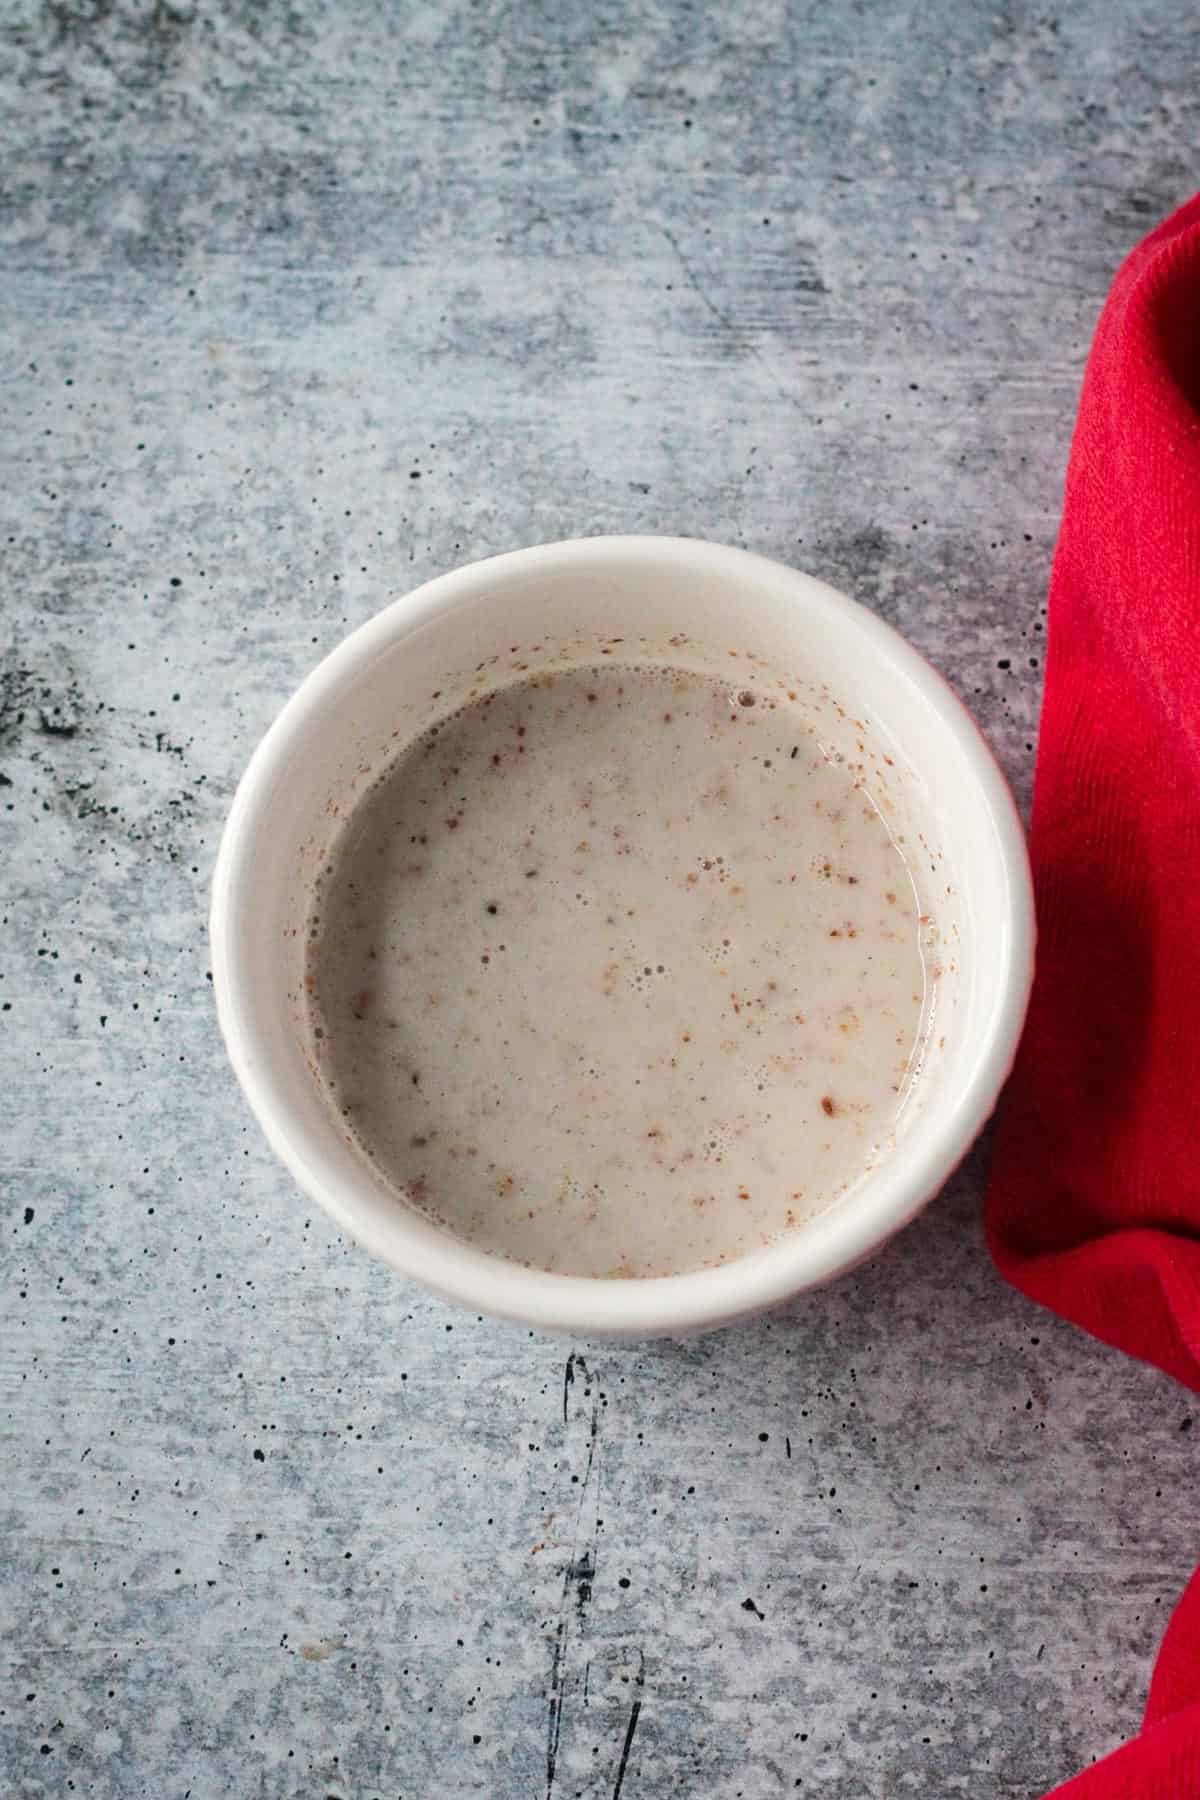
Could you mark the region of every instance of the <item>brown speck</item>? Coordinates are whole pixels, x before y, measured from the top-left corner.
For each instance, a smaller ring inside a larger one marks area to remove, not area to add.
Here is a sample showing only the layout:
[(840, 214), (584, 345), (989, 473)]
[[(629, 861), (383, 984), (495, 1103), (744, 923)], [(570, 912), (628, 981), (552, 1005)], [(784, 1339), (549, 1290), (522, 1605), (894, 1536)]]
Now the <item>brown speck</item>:
[(364, 988), (355, 996), (352, 1009), (354, 1018), (360, 1021), (365, 1019), (370, 1008), (372, 996), (370, 990)]
[(752, 707), (756, 704), (756, 696), (749, 690), (742, 690), (738, 695), (738, 701), (739, 705), (745, 708)]
[(887, 891), (885, 894), (885, 899), (888, 904), (892, 905), (896, 904), (897, 898), (896, 894), (892, 891)]
[(838, 1109), (832, 1097), (827, 1095), (822, 1098), (820, 1103), (823, 1113), (828, 1117), (835, 1117)]
[(534, 869), (529, 869), (525, 871), (525, 878), (530, 879), (534, 878), (538, 875), (538, 871), (535, 867)]
[(496, 903), (488, 903), (486, 907), (487, 913), (494, 916), (498, 911), (498, 907)]
[(415, 1135), (410, 1138), (410, 1146), (413, 1148), (423, 1148), (427, 1146), (429, 1140), (427, 1136), (421, 1135)]

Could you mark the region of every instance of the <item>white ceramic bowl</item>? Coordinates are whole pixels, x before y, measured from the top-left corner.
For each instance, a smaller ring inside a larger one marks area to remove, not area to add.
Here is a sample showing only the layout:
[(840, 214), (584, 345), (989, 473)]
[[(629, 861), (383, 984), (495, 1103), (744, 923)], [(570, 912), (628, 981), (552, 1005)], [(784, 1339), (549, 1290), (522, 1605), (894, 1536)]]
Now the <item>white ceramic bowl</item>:
[[(237, 1076), (268, 1138), (301, 1187), (348, 1233), (405, 1274), (473, 1309), (586, 1335), (655, 1335), (707, 1328), (768, 1308), (862, 1260), (917, 1213), (963, 1157), (990, 1114), (1011, 1065), (1027, 1005), (1034, 946), (1032, 891), (1023, 833), (1005, 782), (972, 720), (942, 680), (912, 648), (870, 612), (817, 580), (746, 552), (691, 540), (611, 536), (533, 548), (460, 568), (395, 601), (351, 635), (309, 675), (258, 746), (236, 794), (219, 851), (210, 909), (213, 971), (220, 1022)], [(477, 690), (514, 679), (513, 668), (594, 650), (603, 641), (614, 655), (704, 664), (732, 653), (780, 671), (798, 668), (826, 683), (852, 713), (846, 731), (867, 731), (892, 759), (900, 786), (916, 796), (942, 932), (942, 969), (935, 1043), (892, 1151), (842, 1199), (780, 1242), (724, 1266), (655, 1279), (589, 1279), (529, 1270), (464, 1244), (406, 1205), (348, 1140), (308, 1064), (300, 994), (313, 875), (338, 825), (389, 751)]]

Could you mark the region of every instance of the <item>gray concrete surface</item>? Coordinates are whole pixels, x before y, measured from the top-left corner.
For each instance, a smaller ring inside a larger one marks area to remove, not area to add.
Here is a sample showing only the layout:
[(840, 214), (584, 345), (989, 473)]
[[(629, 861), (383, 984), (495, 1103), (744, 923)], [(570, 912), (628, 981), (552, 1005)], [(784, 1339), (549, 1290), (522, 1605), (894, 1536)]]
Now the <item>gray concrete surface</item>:
[(1147, 226), (1188, 195), (1200, 123), (1189, 0), (1129, 5), (697, 5), (688, 0), (250, 5), (243, 0), (4, 0), (0, 5), (0, 774), (4, 1237), (0, 1785), (5, 1795), (375, 1800), (951, 1795), (1033, 1796), (1135, 1729), (1162, 1624), (1200, 1550), (1190, 1396), (1036, 1311), (994, 1278), (980, 1237), (981, 1156), (877, 1263), (769, 1321), (700, 1341), (629, 1349), (559, 1343), (450, 1312), (371, 1263), (299, 1200), (247, 1117), (217, 1039), (206, 972), (205, 891), (223, 814), (250, 748), (301, 674), (384, 598), (464, 558), (568, 533), (677, 530), (753, 546), (844, 584), (903, 628), (946, 672), (986, 726), (1023, 800), (1031, 785), (1044, 593), (1082, 359), (1111, 271)]

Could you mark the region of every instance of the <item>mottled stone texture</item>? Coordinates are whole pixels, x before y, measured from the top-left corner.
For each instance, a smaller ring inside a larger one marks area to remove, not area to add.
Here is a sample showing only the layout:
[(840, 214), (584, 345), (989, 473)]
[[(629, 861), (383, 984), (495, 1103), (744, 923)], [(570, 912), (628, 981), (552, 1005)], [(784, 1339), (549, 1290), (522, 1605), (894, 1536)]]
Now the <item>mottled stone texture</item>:
[(557, 536), (623, 529), (696, 533), (765, 550), (845, 585), (904, 629), (946, 672), (982, 720), (1024, 801), (1030, 785), (1046, 580), (1077, 387), (1091, 327), (1115, 264), (1149, 224), (1187, 195), (1199, 133), (1193, 0), (1134, 5), (698, 5), (689, 0), (444, 4), (12, 0), (0, 6), (0, 618), (0, 1037), (5, 1103), (0, 1787), (6, 1796), (403, 1800), (922, 1795), (1030, 1796), (1135, 1728), (1156, 1640), (1197, 1552), (1190, 1397), (1032, 1309), (993, 1277), (979, 1233), (982, 1158), (874, 1265), (763, 1323), (679, 1346), (573, 1347), (449, 1312), (369, 1261), (299, 1200), (247, 1117), (217, 1039), (206, 972), (205, 895), (222, 815), (253, 743), (302, 673), (386, 597), (464, 558)]

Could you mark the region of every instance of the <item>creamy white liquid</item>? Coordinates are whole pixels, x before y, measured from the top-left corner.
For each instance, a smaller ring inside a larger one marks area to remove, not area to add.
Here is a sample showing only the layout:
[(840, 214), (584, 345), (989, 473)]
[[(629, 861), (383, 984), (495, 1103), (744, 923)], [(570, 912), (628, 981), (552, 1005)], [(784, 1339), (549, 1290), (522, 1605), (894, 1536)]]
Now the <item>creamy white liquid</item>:
[(399, 1193), (462, 1238), (530, 1266), (587, 1276), (652, 1276), (721, 1263), (768, 1243), (836, 1201), (886, 1149), (919, 1064), (925, 1011), (918, 900), (912, 879), (863, 778), (822, 747), (816, 720), (775, 688), (745, 688), (670, 670), (614, 665), (537, 677), (472, 704), (409, 746), (353, 813), (317, 887), (306, 983), (315, 1062), (347, 1129)]

